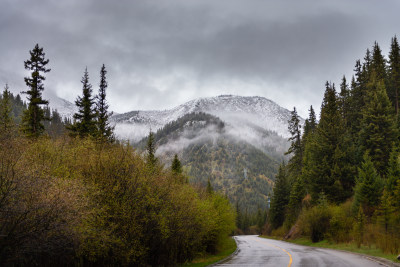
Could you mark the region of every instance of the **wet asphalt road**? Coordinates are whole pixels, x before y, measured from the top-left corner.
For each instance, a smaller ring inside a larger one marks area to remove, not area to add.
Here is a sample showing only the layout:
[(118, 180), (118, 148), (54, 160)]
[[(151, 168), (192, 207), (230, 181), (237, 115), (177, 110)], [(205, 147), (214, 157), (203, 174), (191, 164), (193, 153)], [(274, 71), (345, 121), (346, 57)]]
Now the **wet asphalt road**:
[(215, 266), (270, 266), (277, 267), (282, 266), (286, 267), (309, 266), (336, 266), (340, 267), (357, 266), (365, 267), (388, 266), (394, 266), (375, 261), (375, 259), (360, 255), (333, 250), (303, 246), (276, 240), (262, 238), (255, 236), (234, 236), (238, 245), (238, 253), (226, 261)]

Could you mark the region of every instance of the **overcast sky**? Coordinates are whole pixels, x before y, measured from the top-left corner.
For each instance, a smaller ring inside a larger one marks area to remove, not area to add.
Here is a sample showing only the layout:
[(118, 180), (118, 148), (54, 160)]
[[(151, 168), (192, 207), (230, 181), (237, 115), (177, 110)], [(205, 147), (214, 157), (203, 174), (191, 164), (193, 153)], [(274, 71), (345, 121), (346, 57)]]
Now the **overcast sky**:
[(0, 83), (2, 88), (7, 82), (14, 93), (27, 90), (22, 78), (27, 74), (22, 63), (29, 58), (29, 52), (37, 42), (43, 47), (52, 70), (46, 75), (45, 90), (73, 102), (82, 90), (80, 81), (86, 65), (95, 93), (98, 87), (100, 66), (104, 63), (108, 71), (108, 97), (112, 110), (120, 113), (140, 109), (165, 109), (173, 107), (195, 98), (229, 94), (266, 97), (289, 109), (295, 105), (303, 117), (311, 104), (319, 110), (326, 79), (338, 84), (343, 74), (350, 76), (356, 60), (363, 57), (367, 48), (377, 40), (386, 57), (392, 36), (400, 34), (400, 0), (274, 0), (157, 0), (117, 0), (0, 0)]

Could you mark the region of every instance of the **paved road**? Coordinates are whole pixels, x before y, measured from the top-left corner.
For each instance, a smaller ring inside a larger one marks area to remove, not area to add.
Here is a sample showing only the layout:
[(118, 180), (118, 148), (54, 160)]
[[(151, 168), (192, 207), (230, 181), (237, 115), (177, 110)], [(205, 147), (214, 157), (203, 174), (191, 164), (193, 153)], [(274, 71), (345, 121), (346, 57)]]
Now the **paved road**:
[(355, 266), (369, 267), (384, 266), (392, 266), (374, 261), (374, 259), (359, 255), (340, 251), (303, 246), (275, 240), (262, 238), (255, 236), (236, 236), (235, 238), (238, 244), (238, 253), (234, 256), (226, 261), (219, 264), (216, 266), (270, 266), (277, 267), (282, 266), (286, 267), (309, 266), (338, 266), (342, 267)]

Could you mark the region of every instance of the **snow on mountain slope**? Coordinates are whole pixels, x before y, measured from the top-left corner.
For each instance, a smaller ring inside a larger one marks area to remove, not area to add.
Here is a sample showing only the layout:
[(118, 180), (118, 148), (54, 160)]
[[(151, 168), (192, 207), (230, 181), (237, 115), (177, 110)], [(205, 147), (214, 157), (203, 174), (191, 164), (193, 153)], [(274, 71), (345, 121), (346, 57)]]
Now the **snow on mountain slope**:
[(49, 95), (47, 99), (49, 100), (49, 105), (52, 110), (57, 110), (58, 113), (64, 118), (69, 117), (67, 118), (72, 118), (74, 113), (75, 113), (79, 110), (78, 109), (75, 104), (68, 101), (62, 98), (58, 97), (54, 95)]
[(290, 111), (281, 107), (274, 102), (263, 97), (254, 96), (250, 97), (227, 95), (222, 95), (217, 97), (201, 98), (190, 101), (169, 110), (157, 111), (134, 111), (113, 116), (113, 119), (116, 123), (116, 133), (119, 138), (128, 139), (135, 141), (147, 135), (150, 127), (154, 131), (162, 127), (166, 124), (179, 118), (186, 114), (193, 112), (202, 112), (211, 114), (220, 118), (234, 128), (243, 130), (246, 126), (251, 124), (276, 133), (286, 138), (288, 137), (288, 121), (290, 118)]

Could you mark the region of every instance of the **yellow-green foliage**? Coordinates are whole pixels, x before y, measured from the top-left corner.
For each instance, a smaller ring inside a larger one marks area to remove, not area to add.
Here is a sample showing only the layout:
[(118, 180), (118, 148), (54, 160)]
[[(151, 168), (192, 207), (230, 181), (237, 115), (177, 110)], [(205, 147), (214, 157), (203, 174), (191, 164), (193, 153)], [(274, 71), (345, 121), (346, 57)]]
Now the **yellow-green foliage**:
[(324, 238), (336, 242), (345, 242), (350, 241), (353, 227), (353, 216), (351, 212), (351, 202), (347, 202), (339, 206), (333, 205), (329, 205), (326, 203), (322, 203), (316, 206), (302, 210), (302, 211), (297, 222), (301, 233), (310, 237), (313, 242), (317, 242), (323, 240)]
[(364, 213), (361, 207), (355, 215), (353, 209), (354, 204), (353, 201), (348, 201), (340, 205), (327, 204), (314, 206), (309, 208), (304, 208), (300, 214), (297, 223), (300, 233), (304, 236), (308, 236), (313, 242), (317, 242), (323, 239), (336, 243), (354, 243), (359, 248), (363, 246), (374, 247), (381, 249), (384, 253), (395, 254), (400, 250), (399, 217), (397, 212), (390, 204), (390, 200), (385, 200), (386, 193), (384, 193), (381, 204), (373, 216), (369, 218)]
[(215, 193), (209, 195), (202, 189), (196, 189), (185, 182), (186, 178), (157, 166), (149, 172), (145, 162), (130, 146), (99, 143), (89, 139), (77, 139), (61, 138), (56, 141), (44, 138), (33, 142), (22, 139), (15, 139), (0, 143), (0, 219), (0, 263), (21, 264), (32, 262), (39, 264), (49, 264), (66, 263), (84, 265), (169, 265), (189, 260), (199, 253), (218, 251), (220, 243), (234, 228), (235, 214), (227, 199)]

